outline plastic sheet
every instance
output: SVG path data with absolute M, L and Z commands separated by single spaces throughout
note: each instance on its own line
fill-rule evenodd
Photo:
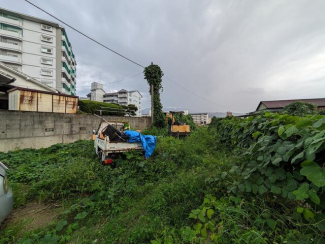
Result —
M 143 135 L 137 131 L 127 130 L 124 132 L 125 135 L 129 137 L 128 142 L 132 143 L 133 142 L 141 142 L 144 150 L 145 152 L 145 157 L 148 158 L 153 154 L 154 150 L 155 150 L 157 137 L 156 136 L 148 135 Z

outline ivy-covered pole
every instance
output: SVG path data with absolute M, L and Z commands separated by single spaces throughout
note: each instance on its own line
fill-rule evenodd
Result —
M 149 93 L 151 93 L 152 99 L 152 103 L 151 110 L 153 121 L 153 125 L 159 128 L 161 128 L 165 127 L 165 120 L 164 115 L 162 109 L 162 105 L 160 99 L 160 93 L 163 89 L 162 84 L 162 76 L 164 75 L 162 71 L 158 65 L 153 65 L 155 64 L 151 63 L 152 64 L 145 68 L 144 72 L 145 78 L 147 81 L 149 85 Z

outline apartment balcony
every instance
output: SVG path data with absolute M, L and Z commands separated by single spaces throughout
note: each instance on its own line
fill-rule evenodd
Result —
M 62 35 L 62 40 L 66 42 L 68 44 L 69 43 L 66 37 L 64 36 L 66 35 Z
M 22 60 L 21 57 L 16 57 L 5 55 L 1 55 L 0 53 L 0 61 L 3 62 L 18 64 L 22 64 Z
M 64 84 L 68 87 L 70 87 L 70 84 L 68 80 L 66 80 L 63 76 L 61 79 L 62 84 Z
M 62 67 L 62 73 L 64 73 L 71 81 L 71 77 L 70 72 L 69 74 L 65 67 Z
M 118 100 L 110 99 L 105 99 L 102 101 L 109 103 L 113 103 L 118 104 Z
M 68 85 L 68 83 L 72 83 L 71 79 L 67 78 L 69 77 L 63 76 L 61 78 L 62 83 L 63 81 L 66 82 Z
M 0 22 L 3 23 L 4 23 L 20 27 L 22 27 L 22 21 L 12 19 L 1 16 L 0 17 Z
M 68 60 L 67 59 L 64 55 L 62 55 L 62 59 L 61 60 L 67 64 L 70 65 L 70 61 Z
M 10 50 L 13 51 L 22 52 L 22 48 L 21 45 L 16 45 L 11 43 L 1 42 L 0 40 L 0 49 Z
M 11 31 L 0 29 L 0 35 L 2 35 L 14 38 L 21 40 L 22 39 L 22 35 L 21 34 L 17 32 Z
M 74 78 L 76 78 L 76 72 L 71 72 L 71 76 Z
M 62 41 L 66 41 L 64 42 L 66 43 L 68 48 L 71 53 L 72 51 L 71 45 L 69 41 L 64 34 L 63 36 L 62 34 Z
M 128 103 L 127 99 L 119 99 L 119 103 Z
M 71 60 L 72 56 L 71 58 L 71 53 L 65 45 L 61 47 L 61 50 L 66 53 L 66 57 L 67 55 Z

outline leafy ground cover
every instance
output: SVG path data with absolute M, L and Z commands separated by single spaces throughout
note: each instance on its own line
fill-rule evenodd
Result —
M 323 173 L 322 154 L 324 150 L 322 145 L 312 150 L 307 148 L 311 145 L 320 142 L 323 125 L 323 116 L 301 118 L 290 116 L 266 114 L 245 120 L 239 119 L 214 120 L 210 128 L 200 128 L 193 132 L 190 137 L 181 140 L 166 136 L 166 130 L 154 129 L 145 133 L 160 135 L 154 155 L 148 161 L 136 153 L 128 153 L 125 159 L 118 159 L 116 169 L 100 165 L 94 154 L 92 141 L 81 141 L 67 145 L 58 144 L 46 149 L 35 150 L 29 149 L 0 154 L 0 160 L 6 163 L 10 169 L 9 179 L 15 194 L 15 212 L 22 211 L 32 204 L 39 204 L 55 212 L 49 221 L 36 228 L 28 228 L 31 220 L 27 218 L 19 223 L 9 220 L 0 227 L 0 243 L 147 243 L 158 244 L 181 243 L 322 243 L 324 231 L 323 193 L 324 189 L 305 167 L 316 167 L 319 172 Z M 305 163 L 308 154 L 313 163 Z M 290 154 L 286 162 L 283 158 L 286 153 Z M 312 137 L 310 144 L 305 143 L 308 137 Z M 304 154 L 292 162 L 303 150 Z

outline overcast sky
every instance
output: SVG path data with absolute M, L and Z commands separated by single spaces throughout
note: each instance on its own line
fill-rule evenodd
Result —
M 145 66 L 153 62 L 161 67 L 166 76 L 196 94 L 206 99 L 202 99 L 192 94 L 168 80 L 163 79 L 163 87 L 162 102 L 165 108 L 186 108 L 193 112 L 217 112 L 224 111 L 247 112 L 255 110 L 260 100 L 266 100 L 325 97 L 325 1 L 321 0 L 270 1 L 214 0 L 209 1 L 179 0 L 140 0 L 136 1 L 126 0 L 111 1 L 103 0 L 29 0 L 59 18 L 118 52 Z M 106 91 L 123 89 L 140 91 L 143 96 L 143 109 L 151 106 L 147 83 L 142 74 L 120 82 L 114 82 L 141 72 L 141 68 L 104 49 L 70 29 L 66 28 L 77 62 L 77 94 L 84 97 L 90 90 L 90 82 L 97 81 L 103 83 Z M 0 0 L 1 7 L 54 21 L 53 19 L 23 0 Z

